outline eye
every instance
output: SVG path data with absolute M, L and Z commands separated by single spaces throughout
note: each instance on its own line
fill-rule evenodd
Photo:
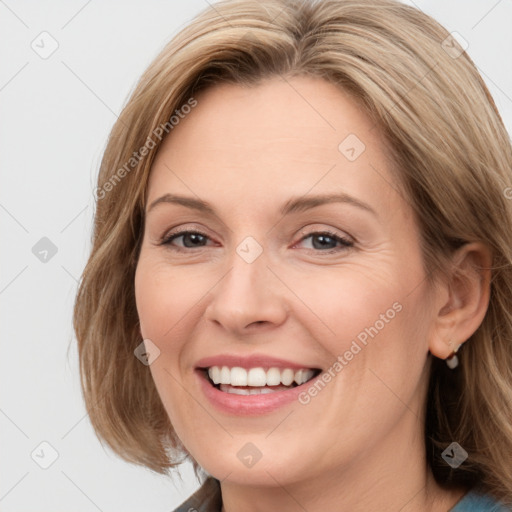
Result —
M 311 239 L 312 250 L 316 252 L 331 253 L 338 252 L 353 247 L 354 243 L 350 240 L 330 231 L 326 231 L 312 232 L 302 238 L 299 243 L 303 242 L 306 240 Z M 184 230 L 169 234 L 163 238 L 160 244 L 172 247 L 173 250 L 184 251 L 188 249 L 201 248 L 206 246 L 209 239 L 207 235 L 201 232 L 193 230 Z M 175 242 L 181 239 L 181 243 L 177 246 Z
M 311 239 L 312 250 L 327 253 L 332 253 L 342 251 L 354 246 L 354 243 L 348 239 L 330 231 L 319 231 L 310 233 L 301 239 L 299 243 L 309 239 Z M 336 245 L 342 246 L 337 248 Z
M 204 247 L 209 237 L 205 234 L 198 231 L 188 230 L 186 231 L 181 231 L 173 233 L 164 237 L 160 243 L 163 245 L 173 246 L 171 247 L 179 251 L 182 250 Z M 176 245 L 171 242 L 182 239 L 182 245 Z

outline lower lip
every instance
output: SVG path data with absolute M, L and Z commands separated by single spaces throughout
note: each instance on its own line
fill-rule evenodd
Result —
M 305 388 L 310 386 L 315 379 L 313 379 L 299 386 L 294 387 L 287 390 L 277 391 L 271 393 L 252 395 L 238 395 L 221 391 L 212 385 L 205 376 L 203 370 L 196 370 L 202 391 L 212 404 L 220 410 L 225 413 L 242 416 L 253 415 L 259 415 L 275 411 L 295 401 L 298 401 L 298 396 Z

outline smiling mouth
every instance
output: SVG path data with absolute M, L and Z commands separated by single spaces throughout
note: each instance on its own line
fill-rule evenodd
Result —
M 321 370 L 313 368 L 305 368 L 297 370 L 289 368 L 282 368 L 272 367 L 268 368 L 258 367 L 248 369 L 240 367 L 216 366 L 201 369 L 205 376 L 212 386 L 222 392 L 241 395 L 249 395 L 264 394 L 288 390 L 304 384 L 308 382 L 320 374 Z

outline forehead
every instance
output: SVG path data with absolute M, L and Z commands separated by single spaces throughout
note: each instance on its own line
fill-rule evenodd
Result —
M 392 163 L 388 157 L 381 134 L 357 102 L 335 85 L 321 79 L 309 77 L 282 78 L 278 76 L 251 87 L 232 84 L 222 84 L 206 90 L 196 96 L 197 105 L 173 130 L 160 147 L 151 172 L 148 191 L 148 203 L 165 192 L 193 193 L 207 200 L 214 192 L 220 203 L 252 201 L 270 205 L 275 200 L 281 203 L 289 197 L 308 193 L 343 192 L 349 193 L 369 202 L 378 198 L 380 202 L 387 201 L 387 208 L 398 208 L 397 186 L 391 172 Z

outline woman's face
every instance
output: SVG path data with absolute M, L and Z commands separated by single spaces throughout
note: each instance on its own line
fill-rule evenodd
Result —
M 142 336 L 158 347 L 160 354 L 149 367 L 176 434 L 199 464 L 218 479 L 274 486 L 364 468 L 379 471 L 410 459 L 416 466 L 423 449 L 423 408 L 427 378 L 426 364 L 433 313 L 421 257 L 419 233 L 410 205 L 398 191 L 378 130 L 348 95 L 321 79 L 301 77 L 285 80 L 274 78 L 252 88 L 224 84 L 197 95 L 198 105 L 178 124 L 160 148 L 150 175 L 144 237 L 136 274 L 136 298 Z M 307 383 L 290 385 L 291 378 L 300 382 L 313 376 Z

